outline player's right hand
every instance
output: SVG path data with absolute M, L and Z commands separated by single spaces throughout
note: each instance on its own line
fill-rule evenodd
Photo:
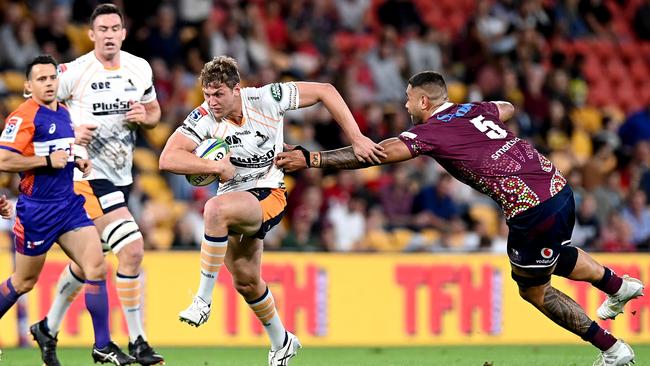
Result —
M 9 200 L 7 199 L 6 195 L 2 195 L 0 198 L 0 216 L 4 219 L 10 219 L 13 213 L 13 206 Z
M 75 144 L 83 146 L 87 146 L 93 138 L 94 132 L 97 128 L 97 125 L 89 124 L 84 124 L 75 127 Z
M 59 169 L 65 168 L 68 162 L 69 154 L 64 150 L 57 150 L 55 151 L 49 155 L 52 167 L 52 168 Z
M 235 175 L 235 166 L 231 163 L 230 158 L 233 152 L 229 152 L 224 156 L 225 157 L 216 162 L 220 165 L 219 170 L 219 174 L 218 172 L 220 182 L 224 182 L 232 179 Z

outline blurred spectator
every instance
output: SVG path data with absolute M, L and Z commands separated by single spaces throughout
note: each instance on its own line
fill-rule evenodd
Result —
M 648 248 L 648 241 L 650 238 L 650 209 L 646 206 L 647 202 L 645 192 L 636 190 L 631 192 L 630 192 L 627 205 L 623 209 L 621 215 L 622 219 L 630 225 L 631 231 L 631 241 L 637 249 L 641 248 L 646 249 Z
M 245 39 L 241 34 L 238 23 L 234 20 L 230 19 L 221 27 L 216 27 L 212 29 L 210 41 L 210 50 L 211 58 L 222 55 L 226 55 L 235 58 L 240 69 L 245 74 L 250 72 L 250 68 L 248 56 L 247 44 Z
M 376 96 L 375 100 L 379 102 L 397 102 L 404 100 L 404 93 L 406 85 L 401 75 L 401 71 L 404 65 L 404 61 L 397 49 L 397 35 L 393 28 L 386 28 L 384 32 L 379 44 L 374 50 L 369 53 L 368 62 L 376 90 Z
M 431 227 L 439 229 L 444 229 L 453 219 L 458 218 L 461 214 L 461 209 L 452 197 L 452 177 L 445 172 L 439 178 L 435 186 L 428 186 L 423 188 L 416 196 L 414 200 L 413 211 L 415 215 L 414 220 L 416 226 L 421 227 Z
M 65 62 L 72 59 L 72 49 L 71 42 L 65 30 L 69 25 L 70 17 L 69 10 L 65 7 L 61 5 L 55 5 L 53 9 L 49 9 L 45 4 L 41 4 L 34 9 L 35 30 L 34 34 L 37 41 L 44 53 L 52 55 L 58 62 Z
M 411 225 L 411 215 L 413 208 L 413 203 L 415 195 L 413 190 L 417 188 L 409 178 L 407 168 L 401 165 L 394 166 L 394 170 L 389 171 L 392 180 L 383 186 L 379 193 L 379 198 L 383 211 L 386 216 L 388 227 L 392 228 L 399 227 L 406 227 Z
M 179 19 L 183 25 L 190 25 L 198 28 L 200 24 L 208 18 L 211 12 L 213 0 L 178 0 Z
M 619 134 L 623 145 L 629 147 L 636 145 L 639 141 L 643 140 L 650 141 L 650 105 L 642 110 L 632 114 L 628 117 L 623 125 L 619 128 Z
M 580 14 L 579 5 L 579 0 L 561 0 L 556 2 L 555 9 L 555 15 L 557 31 L 562 35 L 571 39 L 586 36 L 589 32 L 589 28 Z
M 600 238 L 601 225 L 596 215 L 596 201 L 592 194 L 586 194 L 582 197 L 582 201 L 578 207 L 578 211 L 576 216 L 576 220 L 571 240 L 572 245 L 583 248 L 587 250 L 591 250 L 599 247 L 598 241 Z
M 169 66 L 173 66 L 181 60 L 182 52 L 182 46 L 176 20 L 176 13 L 174 9 L 171 5 L 163 4 L 157 9 L 155 20 L 156 26 L 152 28 L 147 39 L 147 43 L 150 53 L 149 58 L 158 57 L 164 60 Z
M 34 23 L 28 18 L 22 18 L 19 23 L 14 26 L 10 23 L 3 25 L 0 29 L 0 44 L 5 52 L 2 52 L 5 66 L 12 69 L 21 71 L 25 69 L 26 65 L 33 59 L 41 53 L 40 49 L 34 37 Z
M 422 28 L 420 32 L 409 32 L 408 40 L 406 41 L 405 48 L 410 70 L 409 74 L 414 74 L 426 70 L 442 71 L 442 57 L 441 50 L 438 44 L 440 36 L 433 28 Z
M 345 30 L 359 33 L 364 30 L 364 19 L 371 5 L 371 0 L 336 0 L 334 1 L 341 26 Z
M 334 237 L 333 247 L 328 248 L 329 250 L 346 252 L 362 250 L 363 246 L 362 238 L 364 237 L 366 224 L 365 219 L 365 202 L 359 198 L 353 197 L 347 203 L 337 202 L 333 202 L 330 206 L 326 215 L 328 222 L 332 225 Z
M 620 214 L 613 212 L 608 218 L 607 223 L 602 232 L 602 245 L 600 250 L 607 252 L 631 252 L 636 250 L 636 248 L 632 241 L 632 230 L 630 226 Z

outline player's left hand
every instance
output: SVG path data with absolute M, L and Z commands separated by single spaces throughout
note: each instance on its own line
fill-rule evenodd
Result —
M 11 202 L 7 199 L 6 195 L 2 195 L 0 198 L 0 216 L 4 219 L 10 219 L 13 213 L 13 206 Z
M 83 177 L 86 178 L 90 173 L 92 169 L 92 164 L 90 160 L 88 159 L 84 159 L 79 158 L 75 159 L 75 166 L 83 173 Z
M 126 123 L 133 123 L 139 125 L 145 122 L 146 116 L 146 110 L 143 104 L 139 102 L 131 100 L 129 102 L 130 106 L 130 110 L 126 113 L 125 118 Z
M 380 145 L 375 143 L 367 137 L 363 135 L 360 135 L 352 140 L 352 147 L 354 151 L 355 155 L 359 161 L 374 164 L 380 164 L 382 158 L 386 159 L 387 155 L 383 152 L 384 148 Z
M 275 163 L 277 167 L 287 173 L 296 171 L 308 168 L 305 158 L 304 154 L 299 150 L 292 150 L 286 151 L 280 153 L 276 156 Z

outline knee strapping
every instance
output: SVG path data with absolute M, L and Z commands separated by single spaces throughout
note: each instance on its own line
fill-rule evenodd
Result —
M 544 285 L 544 284 L 548 283 L 551 279 L 551 275 L 543 275 L 535 277 L 526 277 L 518 275 L 513 272 L 511 274 L 513 280 L 522 288 L 526 288 Z
M 578 249 L 575 247 L 569 245 L 561 246 L 559 257 L 555 268 L 553 274 L 564 277 L 567 277 L 571 274 L 575 267 L 578 259 Z
M 117 253 L 126 245 L 138 239 L 142 238 L 142 235 L 137 224 L 131 219 L 119 219 L 106 226 L 101 235 L 102 244 L 104 248 L 104 252 L 111 251 Z

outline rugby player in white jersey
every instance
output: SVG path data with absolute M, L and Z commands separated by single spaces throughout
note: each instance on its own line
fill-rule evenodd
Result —
M 217 194 L 206 203 L 204 210 L 205 233 L 201 248 L 201 265 L 199 289 L 190 306 L 179 314 L 180 320 L 196 326 L 206 323 L 210 314 L 213 289 L 220 269 L 224 263 L 232 275 L 234 287 L 244 298 L 264 326 L 271 342 L 271 348 L 268 359 L 269 365 L 286 365 L 300 347 L 298 338 L 286 331 L 277 313 L 271 292 L 260 275 L 263 240 L 266 233 L 281 220 L 286 204 L 283 172 L 274 166 L 274 157 L 283 150 L 283 119 L 285 111 L 310 106 L 321 101 L 352 142 L 357 158 L 369 162 L 377 162 L 385 156 L 380 147 L 362 134 L 340 94 L 329 84 L 302 82 L 275 83 L 258 88 L 241 88 L 237 62 L 230 57 L 220 56 L 205 64 L 200 76 L 205 101 L 191 113 L 169 139 L 160 157 L 160 169 L 178 174 L 218 174 L 221 181 Z M 202 159 L 193 154 L 193 150 L 204 140 L 216 137 L 224 139 L 229 144 L 230 152 L 224 159 L 217 161 Z
M 91 14 L 89 36 L 94 44 L 94 50 L 59 68 L 60 86 L 57 97 L 68 105 L 75 128 L 76 154 L 91 159 L 94 169 L 88 177 L 75 176 L 75 191 L 86 198 L 85 208 L 98 229 L 105 251 L 113 251 L 118 259 L 116 286 L 128 328 L 130 342 L 129 351 L 142 366 L 163 363 L 163 357 L 156 353 L 149 345 L 143 328 L 140 271 L 144 252 L 142 235 L 127 206 L 129 190 L 133 181 L 131 174 L 136 127 L 153 128 L 158 123 L 161 114 L 153 83 L 151 66 L 145 60 L 120 50 L 126 35 L 121 11 L 114 4 L 101 4 Z M 55 353 L 58 332 L 62 318 L 83 284 L 84 274 L 80 267 L 73 263 L 61 273 L 56 294 L 46 318 L 29 328 L 38 340 L 42 352 Z

